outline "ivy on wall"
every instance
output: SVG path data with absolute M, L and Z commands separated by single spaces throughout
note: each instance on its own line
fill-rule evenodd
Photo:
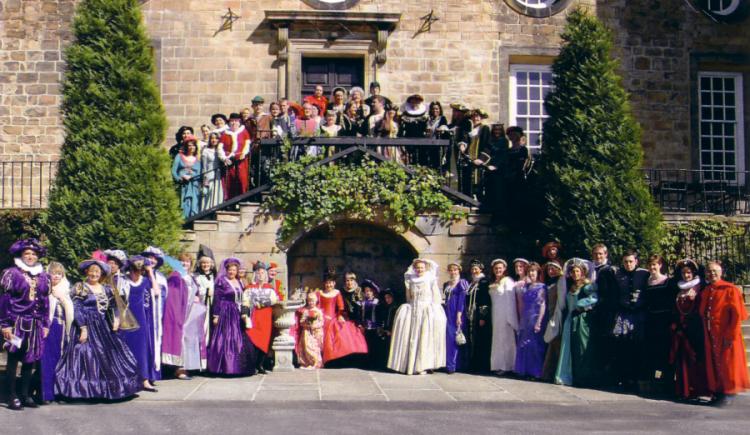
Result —
M 435 213 L 445 222 L 465 217 L 466 213 L 455 208 L 453 202 L 439 190 L 444 181 L 436 172 L 427 168 L 415 168 L 415 174 L 410 174 L 395 162 L 376 162 L 365 157 L 359 162 L 313 165 L 319 158 L 305 157 L 297 161 L 276 165 L 272 173 L 274 185 L 269 195 L 264 198 L 261 209 L 264 214 L 283 213 L 283 219 L 278 236 L 279 245 L 285 245 L 297 232 L 310 230 L 324 223 L 332 224 L 336 219 L 349 219 L 380 222 L 402 234 L 413 226 L 420 214 Z

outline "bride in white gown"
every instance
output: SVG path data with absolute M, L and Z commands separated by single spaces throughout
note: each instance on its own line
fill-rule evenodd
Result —
M 408 374 L 420 373 L 444 367 L 446 362 L 446 317 L 442 305 L 442 298 L 437 279 L 438 266 L 433 260 L 415 259 L 405 274 L 406 302 L 397 311 L 394 322 L 391 346 L 387 365 L 389 369 Z

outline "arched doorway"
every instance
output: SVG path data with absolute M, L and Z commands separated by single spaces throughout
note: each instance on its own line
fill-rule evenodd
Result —
M 416 251 L 403 237 L 388 229 L 368 223 L 347 221 L 336 223 L 333 228 L 327 225 L 315 229 L 298 239 L 287 252 L 288 278 L 289 288 L 308 287 L 313 288 L 322 287 L 322 275 L 330 267 L 335 268 L 339 277 L 338 285 L 343 286 L 343 273 L 350 271 L 356 273 L 360 281 L 367 278 L 374 280 L 383 289 L 390 288 L 397 293 L 403 293 L 403 274 L 410 263 L 417 255 Z

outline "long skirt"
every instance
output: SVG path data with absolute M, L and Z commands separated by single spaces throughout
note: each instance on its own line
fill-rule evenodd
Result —
M 387 367 L 393 370 L 408 374 L 418 373 L 427 370 L 437 369 L 446 366 L 446 319 L 445 312 L 439 304 L 407 303 L 398 308 L 395 318 Z
M 105 317 L 97 312 L 85 312 L 81 314 L 87 317 L 86 322 L 88 329 L 88 340 L 84 343 L 79 342 L 80 332 L 77 326 L 73 326 L 70 340 L 64 350 L 56 369 L 55 394 L 69 398 L 80 399 L 102 399 L 115 400 L 132 396 L 142 389 L 142 379 L 139 374 L 136 359 L 123 340 L 110 329 Z
M 239 310 L 233 303 L 221 303 L 213 314 L 219 316 L 218 324 L 213 328 L 207 351 L 207 363 L 208 371 L 219 374 L 232 375 L 250 375 L 254 373 L 254 347 L 248 336 L 243 333 L 242 323 Z
M 55 370 L 62 353 L 62 344 L 65 326 L 54 319 L 49 328 L 49 332 L 45 342 L 42 358 L 40 362 L 41 397 L 43 401 L 50 401 L 54 400 Z

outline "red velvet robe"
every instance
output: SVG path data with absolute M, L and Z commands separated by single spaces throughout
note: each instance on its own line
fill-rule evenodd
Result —
M 220 159 L 224 161 L 231 158 L 232 165 L 226 166 L 222 179 L 225 201 L 248 191 L 250 186 L 249 173 L 250 164 L 249 160 L 250 142 L 250 135 L 242 125 L 236 134 L 236 141 L 231 132 L 226 131 L 222 134 L 221 139 Z
M 705 350 L 708 386 L 712 393 L 736 394 L 750 388 L 744 343 L 741 331 L 741 322 L 749 317 L 744 305 L 741 290 L 734 285 L 722 280 L 706 285 L 702 293 L 701 298 L 700 312 L 705 332 Z

